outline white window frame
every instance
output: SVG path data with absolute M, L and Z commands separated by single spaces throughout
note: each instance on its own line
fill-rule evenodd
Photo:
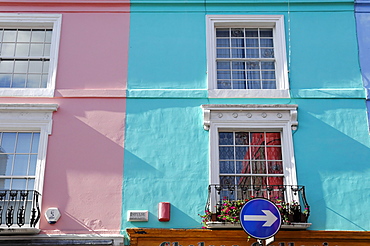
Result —
M 297 180 L 293 145 L 292 130 L 296 130 L 298 125 L 297 118 L 297 105 L 256 105 L 252 104 L 236 105 L 214 105 L 202 105 L 203 113 L 203 121 L 204 129 L 209 131 L 210 167 L 209 180 L 211 185 L 219 184 L 219 148 L 218 133 L 223 130 L 268 131 L 281 132 L 282 156 L 283 163 L 284 185 L 290 185 L 297 186 Z M 213 208 L 217 201 L 211 201 L 211 208 Z M 290 193 L 286 197 L 292 197 Z M 286 192 L 290 192 L 288 189 Z M 210 191 L 214 193 L 215 191 Z
M 53 97 L 54 95 L 56 81 L 57 65 L 59 49 L 62 15 L 60 14 L 10 14 L 2 13 L 0 16 L 0 28 L 49 28 L 53 29 L 52 34 L 50 53 L 49 69 L 48 74 L 48 79 L 46 88 L 0 88 L 0 96 L 19 97 Z
M 288 75 L 286 52 L 286 48 L 284 24 L 284 15 L 206 15 L 207 41 L 207 49 L 208 93 L 210 98 L 290 98 L 289 90 Z M 275 57 L 276 85 L 277 89 L 217 89 L 216 68 L 216 27 L 237 27 L 252 28 L 263 27 L 273 28 L 274 51 Z
M 45 168 L 48 138 L 52 131 L 52 113 L 57 110 L 58 106 L 57 104 L 0 104 L 0 131 L 38 131 L 40 135 L 38 150 L 35 178 L 35 190 L 42 193 L 44 180 L 44 172 Z

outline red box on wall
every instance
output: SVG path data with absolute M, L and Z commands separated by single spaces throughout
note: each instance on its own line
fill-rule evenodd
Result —
M 158 220 L 164 222 L 169 221 L 170 219 L 170 208 L 171 204 L 168 202 L 160 202 L 158 205 Z

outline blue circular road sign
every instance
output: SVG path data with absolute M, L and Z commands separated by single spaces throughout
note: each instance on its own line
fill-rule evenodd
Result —
M 275 204 L 268 200 L 263 198 L 255 198 L 255 199 L 248 201 L 243 207 L 240 213 L 240 221 L 243 228 L 246 233 L 255 238 L 260 239 L 266 239 L 271 237 L 275 235 L 279 230 L 282 222 L 281 215 L 278 209 Z

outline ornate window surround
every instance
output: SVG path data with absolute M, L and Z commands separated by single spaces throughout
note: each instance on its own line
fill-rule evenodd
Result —
M 219 182 L 218 139 L 218 132 L 225 129 L 246 130 L 266 130 L 281 131 L 282 143 L 282 150 L 285 185 L 297 185 L 297 181 L 294 154 L 293 145 L 292 130 L 296 130 L 298 125 L 297 116 L 297 105 L 285 105 L 281 104 L 273 105 L 258 105 L 254 104 L 232 105 L 222 105 L 210 104 L 201 106 L 203 110 L 203 125 L 205 130 L 209 130 L 210 154 L 210 176 L 209 178 L 210 184 L 216 184 Z
M 288 73 L 286 53 L 286 47 L 284 23 L 284 15 L 206 15 L 207 41 L 207 51 L 208 89 L 209 97 L 214 98 L 228 98 L 232 97 L 237 98 L 241 98 L 245 97 L 252 98 L 289 98 L 290 96 L 289 92 Z M 268 27 L 273 28 L 274 43 L 275 51 L 277 88 L 278 89 L 217 89 L 216 84 L 216 50 L 215 31 L 216 27 Z
M 35 190 L 41 192 L 43 191 L 44 175 L 48 138 L 52 131 L 52 116 L 53 112 L 57 111 L 58 105 L 56 104 L 6 104 L 2 103 L 0 106 L 0 131 L 36 131 L 40 132 L 39 147 L 37 161 L 35 184 Z M 34 234 L 39 232 L 40 230 L 36 228 L 10 228 L 12 234 Z M 2 233 L 9 233 L 9 230 L 3 230 Z
M 53 29 L 52 33 L 52 37 L 50 51 L 50 60 L 48 76 L 47 87 L 45 88 L 0 88 L 0 96 L 23 97 L 29 96 L 30 97 L 53 97 L 54 95 L 56 80 L 57 67 L 59 48 L 61 28 L 62 18 L 62 14 L 42 14 L 20 13 L 15 14 L 11 13 L 0 13 L 0 27 L 13 28 L 49 28 Z

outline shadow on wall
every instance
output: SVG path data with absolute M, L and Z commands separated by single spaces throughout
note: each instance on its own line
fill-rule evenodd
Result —
M 299 103 L 299 128 L 294 136 L 296 164 L 299 184 L 306 186 L 306 194 L 308 202 L 311 207 L 311 214 L 309 220 L 313 225 L 309 229 L 316 230 L 370 230 L 368 223 L 363 215 L 368 213 L 366 206 L 362 206 L 358 203 L 365 204 L 370 204 L 370 181 L 370 170 L 367 163 L 370 158 L 370 150 L 368 146 L 368 134 L 366 124 L 366 114 L 362 114 L 362 108 L 352 107 L 347 105 L 337 110 L 330 110 L 321 102 L 315 111 L 314 101 L 309 106 Z
M 181 171 L 175 172 L 170 171 L 162 165 L 161 171 L 149 163 L 143 160 L 126 149 L 125 152 L 125 161 L 124 190 L 122 231 L 127 227 L 177 228 L 201 228 L 199 213 L 203 213 L 207 198 L 207 189 L 208 175 L 206 174 L 199 176 L 199 171 L 195 177 L 191 173 L 187 174 Z M 149 210 L 149 222 L 133 222 L 127 221 L 127 210 Z M 162 222 L 158 221 L 158 202 L 171 202 L 171 219 L 167 222 Z
M 42 215 L 40 228 L 46 231 L 62 231 L 66 233 L 84 233 L 119 232 L 122 195 L 123 149 L 123 137 L 119 138 L 119 134 L 123 136 L 123 127 L 124 118 L 123 114 L 124 106 L 118 102 L 112 107 L 112 101 L 102 101 L 80 100 L 71 100 L 63 103 L 53 117 L 53 132 L 49 139 L 49 143 L 46 164 L 42 207 L 44 211 L 49 207 L 58 207 L 62 215 L 57 224 L 49 225 Z M 116 139 L 111 138 L 112 132 L 115 131 Z M 110 115 L 110 122 L 106 122 L 106 117 Z M 117 105 L 123 108 L 119 110 Z M 121 138 L 122 142 L 118 143 Z

